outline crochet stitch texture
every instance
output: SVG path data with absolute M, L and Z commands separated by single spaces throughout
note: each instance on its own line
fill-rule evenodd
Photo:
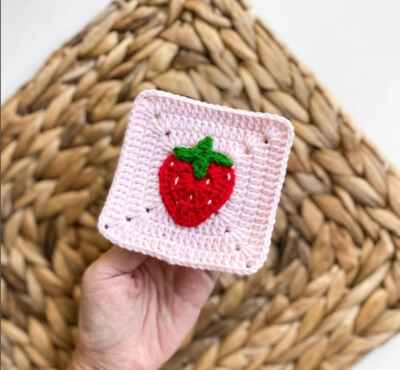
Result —
M 108 240 L 122 247 L 155 257 L 172 264 L 177 264 L 195 268 L 225 271 L 242 275 L 256 272 L 263 264 L 267 255 L 277 207 L 286 170 L 286 166 L 294 135 L 291 123 L 283 117 L 262 113 L 256 113 L 204 103 L 161 91 L 149 90 L 142 92 L 136 99 L 131 113 L 117 170 L 104 207 L 99 218 L 99 230 Z M 185 227 L 174 222 L 161 197 L 159 187 L 159 170 L 164 161 L 169 159 L 175 147 L 193 147 L 207 135 L 213 138 L 214 150 L 225 154 L 234 163 L 235 183 L 230 199 L 218 210 L 196 227 Z
M 194 148 L 175 147 L 172 153 L 164 162 L 160 168 L 159 175 L 161 196 L 167 210 L 175 222 L 180 225 L 190 227 L 197 226 L 222 207 L 230 197 L 235 183 L 235 175 L 232 162 L 225 154 L 213 151 L 213 139 L 208 136 L 198 142 Z
M 222 153 L 216 152 L 212 150 L 212 138 L 208 136 L 198 142 L 194 148 L 176 147 L 173 151 L 176 158 L 185 162 L 193 163 L 194 175 L 197 179 L 202 179 L 206 174 L 209 166 L 211 162 L 215 163 L 215 164 L 228 167 L 233 165 L 232 161 Z

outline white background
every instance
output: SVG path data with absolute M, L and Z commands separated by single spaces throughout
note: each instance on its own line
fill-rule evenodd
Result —
M 370 137 L 395 164 L 400 168 L 400 122 L 399 118 L 400 88 L 400 0 L 337 0 L 333 1 L 303 0 L 252 0 L 255 10 L 300 59 L 310 67 L 347 112 L 351 114 L 363 132 Z M 3 0 L 1 18 L 1 43 L 2 60 L 1 103 L 5 102 L 18 88 L 31 78 L 52 52 L 86 25 L 88 21 L 104 8 L 111 0 Z M 400 334 L 387 344 L 375 350 L 353 368 L 357 370 L 385 370 L 398 369 L 400 361 Z

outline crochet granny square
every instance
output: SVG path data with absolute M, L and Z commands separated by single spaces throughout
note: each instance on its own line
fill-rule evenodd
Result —
M 110 241 L 121 247 L 155 257 L 169 263 L 202 269 L 225 271 L 242 275 L 254 273 L 262 266 L 266 259 L 288 158 L 294 135 L 291 123 L 281 116 L 232 109 L 201 102 L 161 91 L 148 90 L 143 92 L 136 98 L 130 117 L 115 177 L 99 220 L 99 231 Z

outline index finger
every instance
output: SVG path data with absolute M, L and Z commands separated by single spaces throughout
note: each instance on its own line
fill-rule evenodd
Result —
M 133 272 L 148 256 L 113 245 L 111 249 L 105 253 L 98 259 L 89 267 L 92 279 L 106 279 Z

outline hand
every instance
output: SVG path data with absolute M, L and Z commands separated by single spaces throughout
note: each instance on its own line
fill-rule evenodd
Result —
M 175 352 L 196 321 L 200 311 L 211 291 L 217 277 L 216 273 L 176 266 L 133 252 L 114 246 L 89 267 L 84 275 L 82 286 L 82 295 L 79 316 L 78 344 L 69 369 L 157 369 Z

